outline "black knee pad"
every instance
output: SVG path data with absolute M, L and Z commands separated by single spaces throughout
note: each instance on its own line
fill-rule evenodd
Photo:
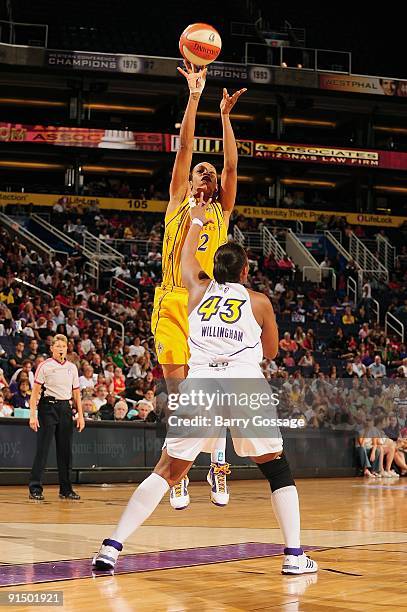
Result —
M 264 476 L 269 482 L 272 493 L 273 492 L 284 487 L 295 485 L 295 483 L 286 457 L 283 451 L 280 457 L 262 464 L 257 464 Z

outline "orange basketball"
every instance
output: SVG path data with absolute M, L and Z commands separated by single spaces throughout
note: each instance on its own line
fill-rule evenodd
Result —
M 179 43 L 180 52 L 185 59 L 197 66 L 205 66 L 216 60 L 221 50 L 222 44 L 221 38 L 217 30 L 208 24 L 200 23 L 195 23 L 187 27 L 181 35 Z

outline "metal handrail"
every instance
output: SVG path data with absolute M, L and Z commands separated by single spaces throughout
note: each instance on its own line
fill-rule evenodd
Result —
M 269 230 L 265 225 L 262 229 L 263 254 L 267 256 L 272 253 L 276 261 L 283 259 L 286 255 L 286 253 L 280 244 L 275 237 Z
M 361 271 L 366 273 L 368 272 L 372 274 L 372 276 L 378 280 L 382 279 L 383 274 L 387 283 L 389 275 L 387 268 L 377 259 L 360 239 L 352 232 L 350 237 L 349 248 L 350 255 L 359 267 Z
M 23 22 L 17 22 L 10 20 L 11 21 L 4 20 L 0 20 L 0 23 L 3 23 L 9 26 L 11 26 L 10 29 L 9 44 L 11 45 L 16 43 L 12 42 L 12 33 L 14 29 L 14 26 L 21 26 L 40 27 L 45 28 L 44 48 L 47 48 L 48 44 L 49 27 L 48 24 L 27 23 Z
M 99 318 L 107 320 L 116 325 L 120 327 L 122 331 L 122 341 L 124 346 L 125 333 L 125 329 L 123 323 L 106 315 L 97 312 L 87 307 L 70 305 L 63 304 L 59 302 L 61 305 L 62 309 L 72 309 L 76 311 L 80 310 L 88 312 Z M 16 276 L 15 280 L 36 290 L 47 295 L 53 299 L 57 299 L 49 292 L 48 292 L 17 277 Z
M 336 274 L 334 268 L 329 267 L 323 268 L 319 267 L 318 272 L 319 274 L 319 280 L 315 281 L 319 283 L 322 282 L 323 274 L 324 271 L 331 271 L 332 281 L 332 287 L 335 291 L 337 283 L 337 279 Z M 302 269 L 302 280 L 305 281 L 306 271 L 307 270 L 311 270 L 314 272 L 318 271 L 313 267 L 314 266 L 304 266 Z
M 349 253 L 336 238 L 330 230 L 324 230 L 324 234 L 341 255 L 348 261 L 351 259 L 351 255 Z
M 323 276 L 324 271 L 329 271 L 331 272 L 332 280 L 332 287 L 335 291 L 336 290 L 337 284 L 337 279 L 336 270 L 332 267 L 321 267 L 322 266 L 320 263 L 321 276 L 321 281 Z
M 289 228 L 288 229 L 288 234 L 294 238 L 299 247 L 303 252 L 311 261 L 314 265 L 315 269 L 319 268 L 319 265 L 317 261 L 314 257 L 301 241 L 298 238 L 293 231 Z M 311 268 L 314 266 L 306 266 Z
M 376 308 L 376 310 L 373 309 L 376 315 L 376 322 L 379 323 L 380 321 L 380 306 L 379 302 L 375 299 L 372 298 L 372 301 Z
M 88 274 L 91 278 L 95 280 L 96 287 L 99 288 L 99 264 L 98 262 L 94 260 L 90 260 L 90 261 L 85 262 L 83 267 L 84 269 L 85 274 Z M 86 271 L 88 267 L 89 271 L 87 273 Z
M 400 336 L 402 342 L 404 343 L 405 333 L 405 328 L 404 324 L 391 313 L 388 311 L 386 312 L 385 321 L 385 332 L 387 335 L 388 331 L 387 333 L 388 328 L 391 328 L 396 334 Z M 394 324 L 393 324 L 387 319 L 392 319 L 394 320 L 396 324 L 400 326 L 401 330 L 397 329 Z
M 20 277 L 15 277 L 13 280 L 27 286 L 32 288 L 39 292 L 40 292 L 54 299 L 54 296 L 49 292 L 30 283 L 24 280 L 19 278 Z
M 110 282 L 110 290 L 112 290 L 112 287 L 113 283 L 117 281 L 136 292 L 136 295 L 139 296 L 140 294 L 139 289 L 130 283 L 118 277 L 114 276 L 112 276 Z M 128 295 L 130 297 L 135 297 L 124 293 L 120 288 L 116 288 L 116 290 L 121 291 L 124 295 Z
M 358 285 L 356 281 L 353 277 L 349 276 L 347 282 L 347 294 L 350 295 L 352 294 L 354 296 L 353 300 L 355 305 L 358 301 Z
M 86 307 L 80 306 L 76 306 L 70 305 L 64 307 L 68 308 L 76 310 L 74 311 L 81 310 L 82 310 L 90 313 L 99 318 L 107 320 L 116 325 L 120 327 L 122 332 L 122 341 L 124 346 L 125 333 L 125 329 L 124 326 L 121 322 L 106 315 L 104 315 Z
M 109 244 L 108 241 L 104 241 L 87 230 L 84 230 L 84 241 L 88 240 L 95 243 L 98 249 L 98 253 L 103 253 L 103 251 L 122 260 L 123 260 L 123 255 Z
M 376 235 L 376 245 L 378 254 L 383 257 L 385 265 L 387 269 L 392 269 L 395 267 L 396 255 L 396 248 L 390 244 L 389 240 L 385 237 L 380 234 Z
M 70 246 L 76 248 L 81 245 L 79 245 L 78 241 L 73 239 L 66 233 L 60 230 L 36 213 L 31 213 L 30 218 L 40 225 L 45 229 L 56 236 L 56 237 Z
M 245 52 L 244 63 L 247 65 L 283 67 L 284 59 L 284 54 L 288 51 L 297 51 L 303 53 L 305 52 L 309 54 L 309 57 L 313 56 L 314 60 L 314 67 L 306 67 L 302 66 L 300 69 L 304 71 L 315 72 L 326 72 L 338 74 L 351 74 L 352 60 L 352 54 L 348 51 L 344 51 L 325 49 L 321 49 L 305 47 L 297 47 L 289 46 L 271 47 L 265 43 L 245 42 Z M 348 70 L 336 70 L 332 68 L 328 70 L 318 67 L 318 58 L 321 53 L 333 53 L 337 55 L 340 54 L 347 57 L 348 65 Z M 262 47 L 266 50 L 273 50 L 278 52 L 279 56 L 278 63 L 273 63 L 253 62 L 249 54 L 249 46 L 254 47 Z M 284 66 L 284 69 L 299 69 L 298 66 Z
M 54 256 L 57 254 L 61 254 L 66 257 L 67 253 L 63 251 L 56 250 L 51 247 L 14 220 L 10 218 L 4 213 L 0 213 L 0 221 L 9 229 L 13 231 L 18 235 L 31 243 L 38 249 L 43 251 L 48 255 Z
M 236 224 L 234 227 L 233 234 L 234 240 L 239 244 L 244 247 L 245 245 L 245 236 L 238 226 Z

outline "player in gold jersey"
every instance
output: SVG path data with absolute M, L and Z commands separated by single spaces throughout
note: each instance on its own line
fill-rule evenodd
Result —
M 195 206 L 202 193 L 205 201 L 212 200 L 207 209 L 207 217 L 214 220 L 202 228 L 196 255 L 204 272 L 211 278 L 214 254 L 219 246 L 227 241 L 227 227 L 235 203 L 237 188 L 237 172 L 238 152 L 230 118 L 230 112 L 239 98 L 247 89 L 239 90 L 230 96 L 225 88 L 220 105 L 223 135 L 224 163 L 219 186 L 216 168 L 208 162 L 197 163 L 191 170 L 196 116 L 199 102 L 206 80 L 206 69 L 196 71 L 194 66 L 185 62 L 185 70 L 178 68 L 179 72 L 186 78 L 189 89 L 189 99 L 181 126 L 179 147 L 174 164 L 170 189 L 170 198 L 165 217 L 162 264 L 162 285 L 156 289 L 151 323 L 159 363 L 162 367 L 169 391 L 174 392 L 174 385 L 187 377 L 189 355 L 188 344 L 188 292 L 182 284 L 180 261 L 182 248 L 190 226 L 190 207 Z M 226 485 L 226 475 L 229 471 L 225 459 L 226 438 L 222 436 L 212 455 L 208 481 L 211 486 L 211 500 L 218 505 L 227 505 L 229 497 Z M 181 483 L 171 489 L 170 497 L 171 505 L 178 510 L 189 505 L 188 480 L 186 476 Z

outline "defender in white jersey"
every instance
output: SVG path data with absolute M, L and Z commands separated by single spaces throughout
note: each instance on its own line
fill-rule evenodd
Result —
M 225 382 L 237 378 L 244 378 L 247 385 L 254 379 L 260 385 L 262 377 L 258 361 L 263 357 L 274 358 L 278 351 L 278 333 L 271 303 L 265 295 L 244 288 L 248 273 L 247 255 L 239 244 L 223 244 L 215 253 L 213 282 L 206 276 L 195 256 L 201 229 L 207 223 L 206 210 L 208 203 L 202 202 L 191 210 L 192 223 L 183 247 L 181 259 L 182 280 L 189 293 L 188 310 L 189 314 L 191 359 L 188 377 L 182 384 L 193 386 L 197 379 L 216 379 Z M 160 460 L 152 473 L 134 492 L 112 536 L 104 541 L 93 561 L 94 568 L 101 570 L 113 569 L 126 539 L 149 517 L 167 491 L 186 475 L 199 452 L 211 449 L 211 438 L 191 438 L 187 436 L 167 438 Z M 282 574 L 300 574 L 317 572 L 318 565 L 305 555 L 300 545 L 300 520 L 298 495 L 287 460 L 282 450 L 282 438 L 236 438 L 231 427 L 233 442 L 238 454 L 250 456 L 269 482 L 272 494 L 272 505 L 283 534 L 285 545 Z
M 216 280 L 212 280 L 209 284 L 199 303 L 189 315 L 189 336 L 188 340 L 191 356 L 188 363 L 190 372 L 210 363 L 220 363 L 228 361 L 228 365 L 236 365 L 253 367 L 261 374 L 259 363 L 263 360 L 263 349 L 261 341 L 262 330 L 253 313 L 249 291 L 241 283 L 231 283 L 219 284 Z

